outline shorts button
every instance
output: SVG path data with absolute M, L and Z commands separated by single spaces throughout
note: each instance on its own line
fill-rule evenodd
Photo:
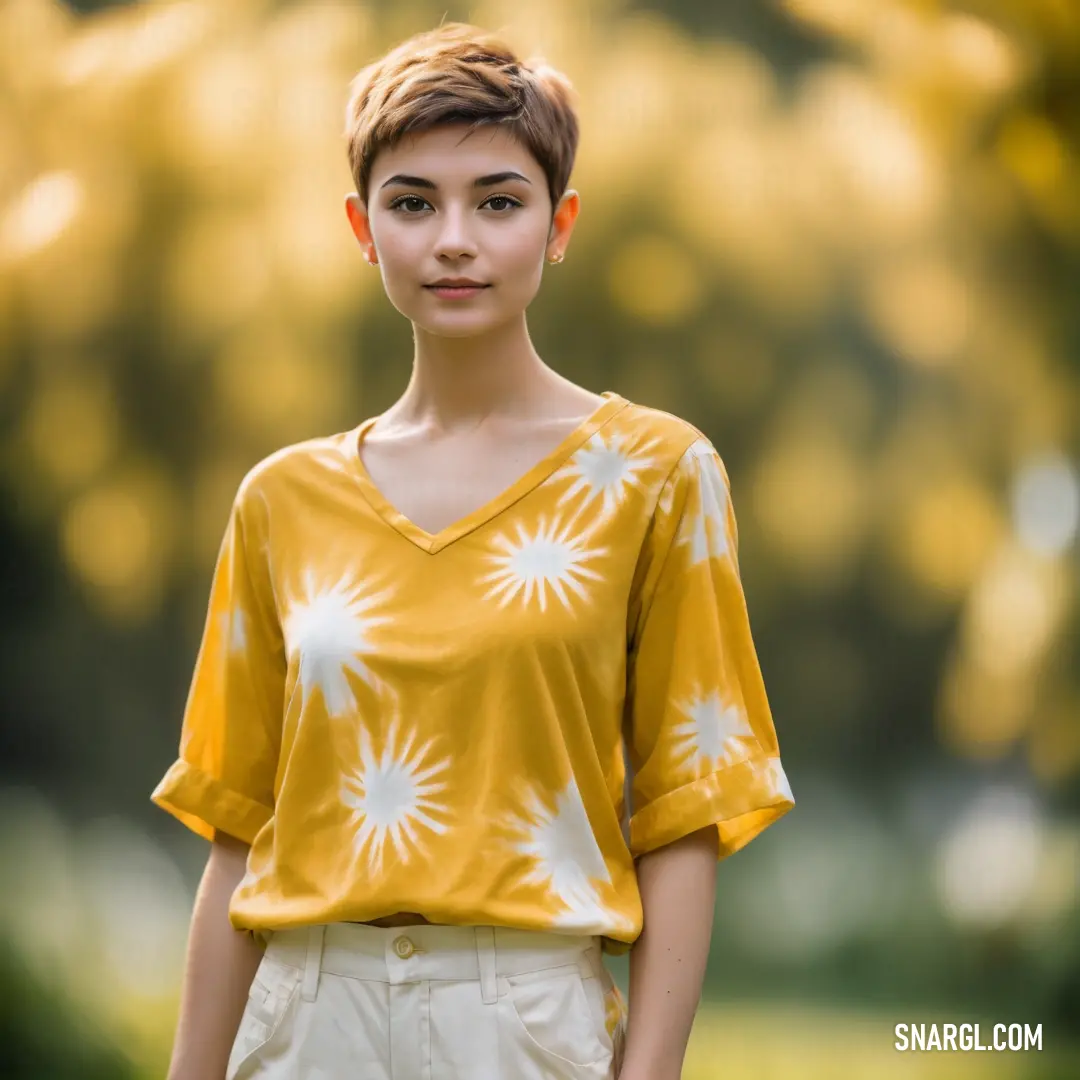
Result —
M 403 935 L 394 940 L 393 945 L 394 950 L 399 958 L 406 959 L 413 955 L 415 947 L 412 941 Z

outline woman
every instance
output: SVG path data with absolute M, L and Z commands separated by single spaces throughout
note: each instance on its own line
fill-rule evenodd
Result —
M 554 373 L 532 348 L 525 317 L 547 261 L 562 262 L 580 206 L 568 183 L 579 135 L 566 79 L 541 65 L 521 65 L 506 46 L 475 28 L 454 23 L 406 42 L 358 75 L 347 111 L 347 146 L 357 191 L 346 198 L 346 216 L 368 262 L 379 267 L 389 299 L 414 325 L 413 377 L 394 406 L 345 433 L 284 448 L 250 470 L 236 496 L 212 585 L 208 618 L 183 723 L 180 754 L 152 798 L 213 844 L 193 918 L 171 1080 L 362 1077 L 366 1080 L 670 1080 L 678 1077 L 702 983 L 712 924 L 716 864 L 792 807 L 741 591 L 727 474 L 715 449 L 690 423 L 607 392 L 597 395 Z M 631 950 L 629 1012 L 600 955 Z

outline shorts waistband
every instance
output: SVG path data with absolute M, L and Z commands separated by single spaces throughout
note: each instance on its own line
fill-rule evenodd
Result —
M 494 926 L 456 926 L 425 924 L 397 927 L 377 927 L 364 924 L 332 923 L 269 932 L 265 955 L 272 960 L 304 971 L 304 998 L 314 1000 L 320 972 L 393 984 L 434 980 L 480 980 L 485 1002 L 495 1001 L 497 979 L 555 967 L 576 965 L 584 977 L 602 974 L 601 939 L 594 935 L 567 935 Z

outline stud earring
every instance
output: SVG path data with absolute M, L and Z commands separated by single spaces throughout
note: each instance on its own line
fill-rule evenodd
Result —
M 548 260 L 550 264 L 557 264 L 562 262 L 564 257 L 563 253 L 556 256 Z

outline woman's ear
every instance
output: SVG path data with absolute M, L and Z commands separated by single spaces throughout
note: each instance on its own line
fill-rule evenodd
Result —
M 572 231 L 580 210 L 580 198 L 578 193 L 571 188 L 562 197 L 554 212 L 551 230 L 549 234 L 548 250 L 547 254 L 549 258 L 561 257 L 565 253 Z
M 377 260 L 374 242 L 370 227 L 370 223 L 365 206 L 357 193 L 353 192 L 345 196 L 345 207 L 350 226 L 359 243 L 364 250 L 368 262 L 374 264 Z

